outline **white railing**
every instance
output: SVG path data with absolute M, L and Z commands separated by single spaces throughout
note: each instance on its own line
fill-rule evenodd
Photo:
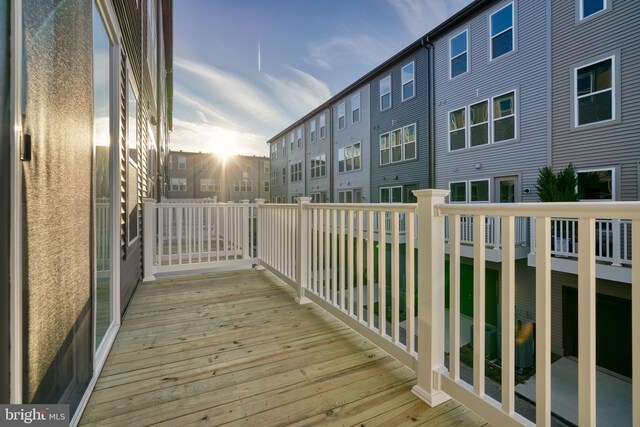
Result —
M 218 203 L 216 196 L 210 198 L 188 199 L 168 198 L 162 197 L 161 203 L 165 204 L 169 203 L 174 204 L 205 204 Z
M 145 203 L 145 217 L 144 230 L 145 248 L 153 248 L 145 252 L 145 280 L 153 280 L 154 274 L 240 265 L 248 265 L 257 263 L 254 247 L 256 228 L 255 205 L 247 203 L 157 203 L 148 199 Z
M 110 208 L 109 198 L 101 198 L 96 200 L 95 206 L 96 208 L 95 216 L 96 238 L 96 269 L 97 273 L 111 270 L 111 252 L 110 245 L 111 233 L 110 214 L 109 210 Z
M 499 217 L 491 216 L 485 218 L 485 244 L 489 247 L 496 249 L 501 248 L 501 221 Z M 474 241 L 474 220 L 473 216 L 464 215 L 460 217 L 460 242 L 465 245 L 473 245 Z M 515 220 L 515 244 L 521 246 L 528 244 L 527 231 L 528 218 L 518 217 Z M 449 242 L 449 221 L 447 216 L 445 219 L 445 240 Z
M 535 270 L 536 425 L 548 426 L 551 418 L 551 286 L 552 224 L 568 224 L 576 218 L 578 225 L 565 235 L 575 237 L 576 253 L 587 254 L 578 257 L 578 393 L 580 425 L 596 425 L 596 278 L 595 269 L 599 243 L 614 227 L 606 224 L 620 224 L 621 259 L 632 260 L 632 241 L 640 242 L 640 202 L 595 203 L 515 204 L 456 205 L 443 203 L 448 192 L 439 190 L 420 190 L 415 192 L 419 203 L 406 205 L 338 204 L 310 204 L 308 198 L 301 198 L 297 205 L 233 204 L 165 204 L 145 203 L 145 247 L 153 247 L 155 251 L 145 252 L 145 271 L 158 272 L 250 263 L 259 264 L 274 272 L 297 291 L 297 302 L 315 302 L 414 370 L 419 378 L 413 392 L 433 407 L 453 397 L 494 425 L 535 425 L 515 411 L 515 256 L 518 242 L 526 231 L 526 218 L 532 222 L 531 246 L 536 249 Z M 473 382 L 466 383 L 460 376 L 460 312 L 461 244 L 473 245 L 473 324 L 485 325 L 486 286 L 485 279 L 486 249 L 500 242 L 500 319 L 502 379 L 500 400 L 485 394 L 485 327 L 473 328 Z M 631 268 L 632 329 L 634 336 L 640 329 L 640 262 Z M 449 368 L 445 367 L 445 246 L 449 248 Z M 633 425 L 640 425 L 640 380 L 633 383 Z M 640 378 L 640 339 L 632 342 L 632 378 Z M 417 239 L 400 240 L 401 218 L 405 216 L 406 235 L 418 235 Z M 257 254 L 249 250 L 256 236 Z M 498 236 L 487 241 L 487 232 Z
M 595 244 L 595 257 L 597 261 L 610 263 L 615 266 L 626 265 L 631 265 L 632 239 L 631 221 L 627 219 L 608 219 L 596 218 L 594 227 L 596 243 Z M 551 218 L 551 252 L 553 256 L 568 258 L 578 258 L 578 220 L 574 218 Z M 532 236 L 535 232 L 535 224 L 532 224 Z M 535 253 L 535 245 L 530 252 Z

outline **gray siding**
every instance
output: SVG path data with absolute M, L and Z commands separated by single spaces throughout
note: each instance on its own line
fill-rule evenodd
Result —
M 640 2 L 613 0 L 610 10 L 582 22 L 576 22 L 576 1 L 552 2 L 553 23 L 552 74 L 553 111 L 552 128 L 552 155 L 554 168 L 561 168 L 572 162 L 577 168 L 616 167 L 617 200 L 639 200 L 638 179 L 638 162 L 640 158 L 640 142 L 637 135 L 640 124 L 640 46 L 638 42 L 640 35 Z M 618 53 L 616 61 L 619 65 L 621 110 L 619 120 L 603 125 L 595 125 L 572 129 L 571 105 L 573 101 L 571 91 L 571 75 L 574 66 L 608 53 Z
M 515 0 L 514 4 L 515 26 L 515 50 L 489 62 L 489 17 L 491 13 L 507 5 L 509 1 L 497 2 L 458 27 L 434 41 L 435 82 L 436 188 L 449 189 L 449 182 L 505 176 L 518 176 L 522 201 L 536 201 L 535 185 L 539 168 L 548 164 L 548 83 L 549 62 L 548 41 L 548 11 L 547 2 L 543 0 Z M 449 152 L 449 112 L 471 105 L 516 90 L 516 140 L 484 145 Z M 469 71 L 452 79 L 449 78 L 449 39 L 464 30 L 468 30 Z M 489 182 L 493 199 L 493 182 Z M 527 195 L 525 189 L 531 190 Z
M 275 197 L 282 197 L 287 198 L 288 194 L 288 176 L 284 184 L 282 181 L 282 170 L 288 168 L 288 158 L 287 156 L 288 150 L 282 148 L 282 138 L 279 139 L 271 143 L 277 146 L 278 157 L 275 159 L 271 158 L 271 163 L 270 165 L 271 173 L 276 172 L 277 178 L 276 185 L 272 186 L 270 195 L 271 201 L 275 201 Z M 270 147 L 270 154 L 271 152 L 271 145 Z
M 286 135 L 289 152 L 287 169 L 288 181 L 288 195 L 287 202 L 291 203 L 295 202 L 295 198 L 301 196 L 305 196 L 305 174 L 307 162 L 306 161 L 306 138 L 305 125 L 301 122 L 299 125 Z M 302 166 L 302 179 L 294 183 L 291 179 L 291 166 L 300 163 Z M 302 140 L 300 148 L 297 144 L 298 129 L 301 129 L 302 133 Z M 289 139 L 292 132 L 294 135 L 294 147 L 292 150 L 289 141 Z
M 317 130 L 318 136 L 315 142 L 307 144 L 306 151 L 305 179 L 306 183 L 306 196 L 310 197 L 315 193 L 325 192 L 328 199 L 331 199 L 330 183 L 331 179 L 331 158 L 332 154 L 331 149 L 331 134 L 333 124 L 331 118 L 331 109 L 327 108 L 316 116 L 318 124 Z M 310 168 L 311 159 L 322 154 L 326 154 L 326 176 L 312 179 Z M 326 114 L 326 122 L 327 130 L 324 138 L 320 138 L 319 131 L 319 117 Z
M 369 202 L 370 188 L 370 131 L 370 97 L 369 84 L 359 88 L 337 102 L 333 104 L 333 122 L 337 124 L 338 116 L 338 104 L 345 101 L 346 111 L 346 128 L 339 130 L 334 126 L 334 136 L 332 169 L 334 178 L 333 201 L 338 202 L 338 192 L 351 189 L 361 189 L 364 198 L 363 202 Z M 338 153 L 340 149 L 361 142 L 361 169 L 356 171 L 338 173 Z M 360 93 L 360 121 L 352 124 L 352 110 L 351 101 L 352 97 Z
M 370 79 L 371 131 L 370 155 L 371 175 L 370 202 L 379 203 L 379 188 L 406 185 L 417 185 L 417 188 L 428 188 L 428 122 L 429 118 L 428 93 L 428 49 L 420 48 L 405 57 L 389 68 L 377 74 Z M 417 150 L 417 156 L 415 160 L 393 163 L 381 166 L 379 142 L 380 135 L 414 123 L 416 124 Z M 401 68 L 411 62 L 415 60 L 415 97 L 402 102 L 401 73 Z M 380 80 L 391 75 L 391 107 L 384 111 L 380 111 Z

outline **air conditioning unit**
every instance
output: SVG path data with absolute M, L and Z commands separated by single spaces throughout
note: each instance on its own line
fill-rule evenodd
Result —
M 493 326 L 485 324 L 485 357 L 490 360 L 494 359 L 498 357 L 498 333 L 497 329 Z M 474 325 L 470 325 L 471 337 L 471 347 L 473 347 L 473 339 Z

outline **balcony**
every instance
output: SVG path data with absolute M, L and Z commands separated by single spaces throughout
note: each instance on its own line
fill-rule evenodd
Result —
M 580 426 L 599 423 L 596 396 L 596 252 L 596 218 L 630 221 L 632 241 L 640 242 L 640 202 L 546 204 L 454 205 L 444 204 L 446 192 L 435 190 L 416 191 L 417 205 L 357 205 L 311 204 L 304 198 L 297 205 L 169 203 L 145 202 L 144 212 L 144 264 L 145 282 L 137 292 L 83 419 L 87 424 L 134 420 L 156 424 L 242 422 L 250 424 L 332 422 L 375 424 L 388 424 L 415 418 L 424 424 L 453 422 L 441 416 L 451 411 L 462 424 L 535 425 L 551 424 L 551 344 L 552 320 L 551 302 L 552 218 L 579 219 L 576 240 L 578 269 L 578 328 L 579 336 L 577 408 Z M 498 395 L 488 393 L 485 372 L 486 328 L 473 327 L 473 367 L 471 379 L 464 376 L 460 355 L 460 261 L 469 228 L 472 233 L 474 325 L 485 325 L 487 231 L 500 238 L 500 375 Z M 520 238 L 516 218 L 532 218 L 535 255 L 535 414 L 527 417 L 515 410 L 516 309 L 516 249 Z M 640 330 L 640 267 L 632 270 L 632 330 Z M 633 425 L 640 424 L 640 383 L 633 383 L 632 408 Z M 633 377 L 640 378 L 640 341 L 633 341 Z M 174 276 L 213 269 L 232 270 L 215 276 Z M 445 311 L 445 252 L 449 252 L 448 307 Z M 268 272 L 236 272 L 251 266 L 263 266 Z M 401 242 L 401 216 L 406 235 L 418 237 Z M 407 393 L 409 388 L 426 406 Z M 317 344 L 319 352 L 306 352 Z

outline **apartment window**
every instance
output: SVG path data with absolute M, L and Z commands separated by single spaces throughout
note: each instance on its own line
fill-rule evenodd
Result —
M 271 146 L 271 160 L 276 160 L 278 157 L 278 150 L 277 143 L 272 143 Z
M 281 141 L 281 145 L 283 157 L 286 153 L 286 139 L 284 136 Z
M 605 169 L 597 169 L 579 170 L 577 173 L 577 188 L 579 200 L 615 200 L 615 190 L 614 169 L 610 168 Z
M 289 137 L 290 141 L 290 152 L 293 152 L 294 150 L 295 136 L 294 132 L 291 132 Z
M 242 180 L 234 180 L 233 187 L 233 191 L 236 192 L 249 192 L 253 191 L 253 181 L 244 179 Z
M 185 178 L 171 178 L 171 191 L 182 192 L 187 191 L 187 179 Z
M 302 163 L 300 162 L 301 163 L 297 163 L 290 166 L 290 182 L 297 182 L 302 181 Z
M 324 114 L 320 116 L 319 121 L 319 137 L 320 139 L 324 139 L 326 136 L 326 118 L 325 114 Z
M 575 121 L 575 127 L 605 121 L 609 121 L 615 119 L 615 96 L 614 85 L 615 74 L 614 57 L 610 57 L 605 60 L 580 67 L 574 68 L 574 84 L 575 96 L 574 101 Z
M 401 72 L 402 94 L 402 101 L 404 101 L 413 98 L 415 94 L 415 64 L 416 63 L 412 62 L 402 67 Z
M 316 141 L 316 123 L 315 119 L 310 122 L 310 139 L 312 143 Z
M 450 203 L 466 203 L 467 199 L 467 183 L 464 181 L 460 182 L 452 182 L 449 184 L 450 192 L 449 199 Z
M 270 192 L 270 182 L 268 181 L 264 181 L 263 184 L 263 191 L 267 193 Z
M 380 165 L 415 159 L 416 157 L 416 124 L 412 124 L 380 135 Z
M 316 203 L 326 203 L 327 201 L 327 197 L 326 192 L 314 192 L 316 193 L 311 193 L 311 202 Z
M 449 113 L 449 150 L 452 151 L 466 148 L 466 108 L 461 108 L 461 109 L 453 111 Z
M 361 166 L 361 143 L 350 145 L 339 149 L 338 156 L 338 172 L 347 172 L 355 170 L 359 170 Z
M 578 0 L 579 14 L 580 20 L 584 19 L 599 13 L 608 9 L 610 0 Z
M 266 162 L 263 162 L 263 169 L 264 173 L 268 174 L 270 171 L 270 164 Z
M 178 169 L 186 169 L 187 167 L 187 165 L 186 156 L 178 156 Z
M 469 199 L 471 203 L 488 203 L 490 199 L 489 198 L 489 180 L 477 180 L 473 181 L 469 181 Z
M 391 78 L 392 77 L 388 76 L 379 81 L 380 96 L 380 110 L 382 111 L 387 109 L 391 107 Z
M 173 155 L 169 155 L 169 169 L 173 169 Z
M 491 15 L 490 19 L 491 33 L 490 48 L 492 60 L 512 51 L 514 48 L 514 30 L 513 3 L 511 3 Z
M 203 157 L 205 158 L 201 158 L 200 163 L 202 171 L 207 169 L 209 164 L 209 160 L 208 157 Z
M 200 179 L 200 191 L 205 192 L 220 192 L 220 182 L 216 179 Z
M 270 175 L 271 183 L 271 187 L 273 187 L 277 185 L 278 181 L 278 172 L 276 171 L 272 171 Z
M 360 102 L 360 95 L 359 93 L 351 97 L 351 108 L 352 120 L 352 124 L 358 123 L 360 120 L 361 115 L 360 112 L 361 103 Z
M 479 103 L 471 105 L 469 108 L 469 133 L 470 145 L 471 147 L 488 144 L 489 140 L 488 131 L 489 133 L 488 116 L 488 112 L 489 104 L 487 100 Z
M 346 124 L 346 118 L 345 103 L 343 102 L 338 105 L 338 130 L 341 130 L 345 128 Z
M 354 189 L 352 190 L 344 190 L 338 192 L 338 203 L 362 203 L 362 189 Z
M 286 168 L 282 168 L 282 176 L 281 174 L 282 180 L 282 184 L 286 184 Z
M 297 130 L 297 147 L 299 150 L 302 146 L 302 127 L 299 127 Z
M 516 123 L 515 116 L 516 112 L 515 107 L 515 92 L 511 92 L 493 98 L 493 142 L 500 142 L 515 139 L 515 129 Z
M 452 78 L 465 73 L 468 71 L 468 31 L 466 30 L 451 38 L 449 43 L 450 45 L 450 77 Z
M 311 165 L 310 169 L 311 173 L 311 178 L 317 178 L 326 176 L 326 154 L 322 154 L 311 159 Z
M 381 187 L 379 191 L 380 197 L 380 203 L 402 203 L 402 186 L 394 186 L 392 187 Z

